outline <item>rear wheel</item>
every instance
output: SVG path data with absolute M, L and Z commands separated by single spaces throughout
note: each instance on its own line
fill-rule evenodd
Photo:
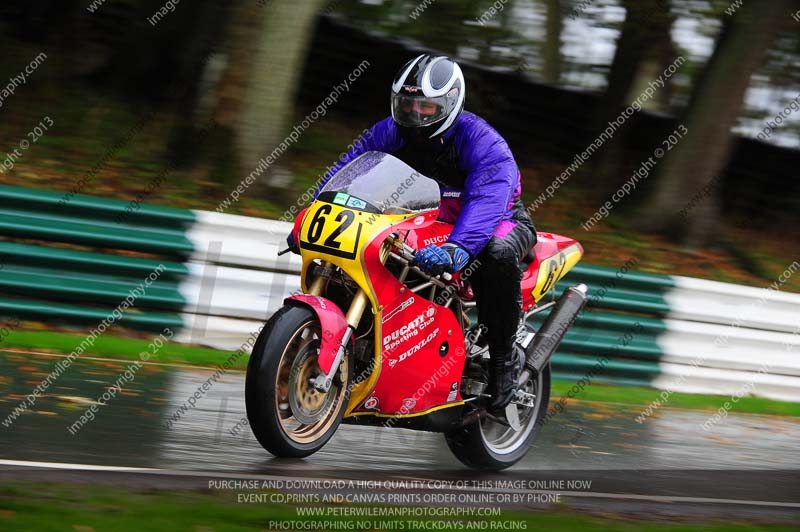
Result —
M 262 446 L 272 454 L 282 457 L 305 457 L 322 448 L 332 436 L 340 424 L 348 398 L 347 389 L 351 373 L 349 356 L 345 356 L 327 393 L 318 392 L 311 384 L 311 380 L 322 372 L 317 363 L 321 341 L 321 328 L 316 314 L 308 307 L 291 306 L 280 309 L 268 322 L 255 345 L 248 365 L 245 390 L 247 417 L 254 434 Z
M 446 434 L 445 438 L 450 449 L 461 462 L 470 467 L 488 470 L 500 470 L 510 467 L 524 457 L 537 437 L 541 428 L 541 421 L 546 415 L 550 392 L 550 367 L 549 365 L 535 378 L 531 378 L 521 389 L 536 396 L 532 407 L 516 405 L 522 429 L 515 431 L 510 427 L 487 418 Z

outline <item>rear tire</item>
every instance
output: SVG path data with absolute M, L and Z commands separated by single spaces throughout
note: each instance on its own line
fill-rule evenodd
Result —
M 321 371 L 317 364 L 321 330 L 318 318 L 311 309 L 301 306 L 285 306 L 274 314 L 259 335 L 248 364 L 245 388 L 245 400 L 248 421 L 255 436 L 262 446 L 275 456 L 299 458 L 309 456 L 323 447 L 333 435 L 341 421 L 349 395 L 347 391 L 351 376 L 350 357 L 346 354 L 328 392 L 323 394 L 313 389 L 307 381 Z
M 549 363 L 532 384 L 535 388 L 536 401 L 533 407 L 529 408 L 518 406 L 522 428 L 517 434 L 510 428 L 488 419 L 483 419 L 467 426 L 445 434 L 447 445 L 458 459 L 464 464 L 475 469 L 488 470 L 501 470 L 512 466 L 526 455 L 541 430 L 541 420 L 546 416 L 550 393 L 550 368 Z

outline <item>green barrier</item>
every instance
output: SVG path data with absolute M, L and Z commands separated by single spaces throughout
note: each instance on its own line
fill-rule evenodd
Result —
M 14 299 L 4 297 L 0 299 L 0 314 L 11 315 L 24 319 L 29 319 L 50 322 L 59 322 L 84 325 L 92 323 L 96 324 L 105 319 L 115 310 L 116 306 L 107 308 L 87 307 L 56 302 L 25 299 Z M 185 324 L 178 313 L 155 312 L 143 313 L 130 310 L 124 313 L 120 323 L 127 327 L 151 331 L 163 330 L 164 327 L 169 327 L 176 331 L 180 330 Z
M 564 277 L 571 282 L 576 279 L 598 289 L 608 283 L 613 282 L 615 286 L 629 287 L 642 290 L 652 291 L 656 289 L 665 290 L 674 287 L 674 282 L 670 276 L 634 271 L 623 271 L 613 268 L 583 264 L 579 263 Z
M 594 354 L 598 356 L 603 355 L 618 357 L 625 357 L 646 360 L 658 360 L 663 353 L 656 342 L 656 337 L 647 335 L 632 333 L 632 339 L 625 346 L 618 332 L 595 331 L 574 327 L 566 335 L 561 345 L 561 349 L 577 352 Z
M 0 276 L 0 287 L 9 293 L 67 300 L 110 303 L 116 305 L 141 285 L 143 294 L 137 297 L 136 302 L 137 307 L 145 306 L 167 310 L 181 310 L 187 302 L 179 292 L 177 283 L 157 280 L 145 288 L 141 279 L 114 277 L 92 272 L 68 271 L 11 265 L 7 265 Z
M 620 378 L 639 379 L 650 381 L 661 373 L 657 363 L 619 359 L 611 359 L 591 377 L 601 380 L 611 380 Z M 591 373 L 601 359 L 601 356 L 585 356 L 569 353 L 556 353 L 551 360 L 553 369 L 553 375 L 558 378 L 563 378 L 564 374 L 575 375 L 579 378 L 587 375 L 587 371 Z
M 655 336 L 666 331 L 666 327 L 663 320 L 659 319 L 636 315 L 616 313 L 607 313 L 585 309 L 578 317 L 575 323 L 576 326 L 591 330 L 616 331 L 620 334 L 629 331 L 636 330 L 638 335 L 643 333 Z M 529 321 L 536 326 L 540 325 L 549 313 L 549 309 L 533 316 Z
M 135 290 L 136 300 L 119 321 L 126 327 L 145 330 L 160 330 L 167 325 L 177 330 L 184 326 L 180 315 L 187 303 L 179 290 L 179 283 L 191 273 L 184 261 L 195 249 L 185 233 L 197 219 L 192 211 L 94 197 L 0 185 L 0 233 L 7 239 L 0 242 L 0 313 L 25 319 L 81 325 L 100 322 Z M 162 270 L 151 286 L 136 290 L 157 269 Z M 74 248 L 83 245 L 91 250 Z
M 0 205 L 12 205 L 24 210 L 64 214 L 115 221 L 124 213 L 128 211 L 124 218 L 125 222 L 151 226 L 181 228 L 194 223 L 196 217 L 190 210 L 145 204 L 140 204 L 135 207 L 129 202 L 80 194 L 70 195 L 68 193 L 0 185 Z
M 187 255 L 194 251 L 194 246 L 185 236 L 183 231 L 162 229 L 133 227 L 99 222 L 86 218 L 69 218 L 64 216 L 2 208 L 0 212 L 0 233 L 17 237 L 78 244 L 96 247 L 131 250 L 170 255 L 180 254 Z
M 593 378 L 592 383 L 603 383 L 612 385 L 625 386 L 649 387 L 653 384 L 650 378 L 645 378 L 627 377 L 616 375 L 601 375 Z M 553 378 L 573 384 L 586 377 L 584 373 L 574 372 L 568 368 L 561 366 L 558 370 L 554 369 L 553 374 Z M 558 364 L 557 360 L 554 364 Z
M 101 271 L 108 274 L 129 276 L 135 278 L 143 278 L 158 267 L 163 266 L 163 272 L 159 279 L 180 279 L 186 277 L 189 271 L 186 265 L 182 263 L 100 253 L 60 248 L 31 245 L 0 241 L 0 260 L 4 264 L 14 264 L 34 266 L 45 266 L 82 271 Z
M 555 284 L 556 295 L 560 295 L 567 287 L 581 283 L 585 283 L 589 287 L 587 304 L 589 307 L 628 312 L 632 312 L 662 316 L 668 315 L 670 309 L 668 304 L 664 299 L 661 285 L 656 286 L 651 290 L 628 288 L 606 288 L 602 285 L 592 284 L 588 279 L 569 273 L 564 279 Z

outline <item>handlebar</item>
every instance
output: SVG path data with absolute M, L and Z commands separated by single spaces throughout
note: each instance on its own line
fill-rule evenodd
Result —
M 402 246 L 402 251 L 405 259 L 411 264 L 414 259 L 416 254 L 415 250 L 403 242 Z M 447 272 L 443 272 L 442 274 L 438 276 L 448 282 L 452 281 L 453 277 L 451 273 Z M 292 247 L 287 247 L 287 248 L 278 252 L 276 256 L 281 256 L 291 251 Z
M 409 265 L 413 264 L 416 254 L 416 250 L 415 250 L 403 242 L 402 243 L 402 254 L 404 259 L 408 261 Z M 444 280 L 448 282 L 452 281 L 453 277 L 451 273 L 447 272 L 444 272 L 440 275 L 434 277 L 440 277 Z

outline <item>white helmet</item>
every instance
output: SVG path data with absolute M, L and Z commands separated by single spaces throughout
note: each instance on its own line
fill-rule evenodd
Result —
M 408 62 L 397 74 L 392 84 L 391 103 L 391 112 L 395 123 L 406 138 L 429 139 L 444 133 L 453 125 L 464 108 L 465 94 L 465 80 L 459 65 L 449 57 L 424 54 Z

